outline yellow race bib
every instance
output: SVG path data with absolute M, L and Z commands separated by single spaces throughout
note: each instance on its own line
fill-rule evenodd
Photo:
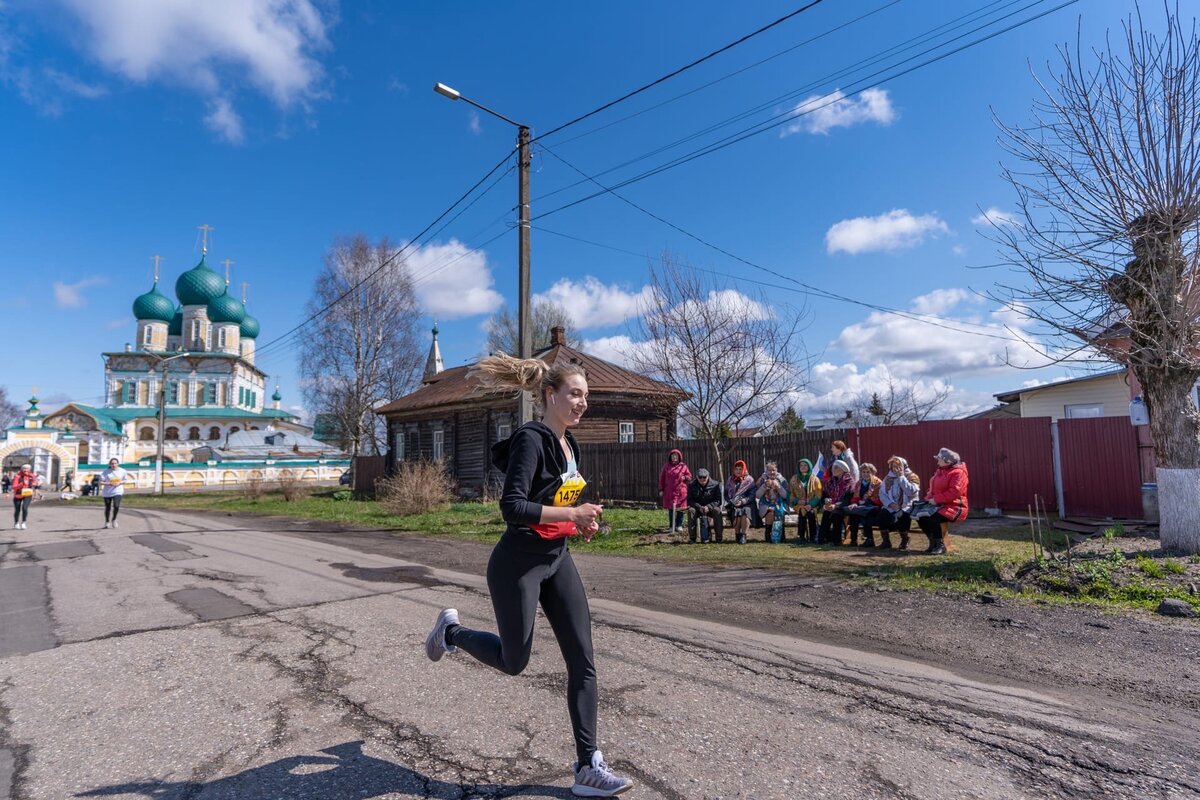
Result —
M 556 507 L 562 507 L 573 506 L 579 499 L 587 483 L 580 475 L 576 474 L 566 479 L 555 494 L 552 505 Z

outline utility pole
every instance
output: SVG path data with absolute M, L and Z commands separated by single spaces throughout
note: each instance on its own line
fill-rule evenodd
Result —
M 159 357 L 157 365 L 160 369 L 160 377 L 158 391 L 158 422 L 155 473 L 155 494 L 163 495 L 163 472 L 166 394 L 167 363 L 171 361 L 192 355 L 185 351 L 166 358 Z
M 519 357 L 525 359 L 532 358 L 532 346 L 530 286 L 530 170 L 531 163 L 530 148 L 531 131 L 529 127 L 521 125 L 519 129 L 518 140 L 519 190 L 519 289 L 518 312 L 518 341 Z M 522 391 L 519 396 L 519 425 L 533 420 L 533 410 L 530 393 Z

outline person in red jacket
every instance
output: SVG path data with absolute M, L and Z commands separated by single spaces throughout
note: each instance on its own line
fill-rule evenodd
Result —
M 682 452 L 677 449 L 671 449 L 667 463 L 661 469 L 658 485 L 662 499 L 662 507 L 669 511 L 670 525 L 670 532 L 682 531 L 684 527 L 684 514 L 688 506 L 687 497 L 687 485 L 692 479 L 692 473 L 684 461 Z
M 941 448 L 936 456 L 937 468 L 929 483 L 929 489 L 925 499 L 938 505 L 937 513 L 919 519 L 919 525 L 929 539 L 929 546 L 926 552 L 933 555 L 946 554 L 949 524 L 963 521 L 968 515 L 968 494 L 969 476 L 967 468 L 957 453 L 947 448 Z
M 38 484 L 38 477 L 32 470 L 31 465 L 25 464 L 12 480 L 12 493 L 14 505 L 14 529 L 27 529 L 27 522 L 28 510 Z

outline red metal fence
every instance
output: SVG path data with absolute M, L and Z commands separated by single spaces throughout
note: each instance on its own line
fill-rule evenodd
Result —
M 1024 512 L 1038 494 L 1047 509 L 1057 510 L 1052 424 L 1049 417 L 1020 419 L 980 419 L 929 421 L 914 425 L 829 430 L 727 441 L 722 448 L 725 475 L 734 459 L 744 459 L 755 476 L 761 473 L 765 460 L 777 460 L 781 470 L 790 476 L 800 458 L 814 459 L 823 451 L 829 459 L 829 445 L 836 439 L 847 441 L 861 462 L 871 462 L 881 469 L 892 454 L 906 457 L 927 487 L 938 449 L 945 446 L 960 453 L 970 471 L 969 501 L 975 509 L 994 508 Z M 1127 417 L 1058 421 L 1065 512 L 1073 515 L 1138 519 L 1142 516 L 1138 446 L 1135 432 Z M 584 445 L 581 451 L 584 470 L 594 494 L 606 500 L 657 501 L 657 477 L 670 449 L 680 449 L 693 471 L 704 465 L 717 475 L 709 440 L 680 440 L 671 442 Z
M 1085 419 L 1062 419 L 1058 423 L 1064 504 L 1071 515 L 1138 519 L 1142 517 L 1142 503 L 1136 430 L 1125 417 L 1104 417 Z

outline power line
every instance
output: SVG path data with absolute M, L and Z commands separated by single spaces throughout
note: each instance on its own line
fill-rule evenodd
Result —
M 830 299 L 853 304 L 874 310 L 961 333 L 1009 341 L 1019 341 L 1015 338 L 958 328 L 939 321 L 931 315 L 919 315 L 841 295 L 806 283 L 784 273 L 761 265 L 734 253 L 707 240 L 654 213 L 614 191 L 608 190 L 613 196 L 642 213 L 711 249 L 727 257 L 780 279 L 796 284 L 802 290 L 791 290 L 786 287 L 774 287 L 807 294 L 814 294 Z M 542 149 L 561 162 L 598 185 L 603 186 L 565 159 L 543 144 Z M 609 247 L 603 244 L 552 231 L 542 226 L 537 226 L 539 230 L 601 247 Z M 700 271 L 731 277 L 725 273 L 695 268 Z
M 558 212 L 595 198 L 609 191 L 636 183 L 771 130 L 800 117 L 806 116 L 834 104 L 854 97 L 869 89 L 889 82 L 997 37 L 1078 2 L 1080 0 L 1067 0 L 1058 5 L 933 57 L 890 75 L 883 74 L 898 66 L 915 60 L 948 44 L 992 25 L 999 20 L 994 20 L 960 36 L 927 49 L 916 55 L 859 79 L 852 85 L 857 87 L 833 97 L 819 98 L 827 101 L 821 105 L 810 107 L 803 111 L 791 110 L 772 116 L 768 120 L 742 129 L 728 136 L 619 182 L 608 189 L 589 194 L 538 215 L 535 220 Z M 597 174 L 601 175 L 648 157 L 644 155 L 616 167 L 607 169 Z M 1048 0 L 1036 0 L 1028 6 L 1006 15 L 1002 19 L 1041 4 Z M 677 146 L 673 144 L 660 148 L 657 152 Z M 871 79 L 883 75 L 877 82 Z M 577 181 L 573 186 L 586 181 Z
M 384 261 L 372 272 L 349 288 L 335 299 L 283 334 L 271 340 L 255 351 L 260 352 L 268 350 L 279 342 L 296 333 L 340 302 L 377 275 L 408 250 L 417 244 L 421 238 L 443 219 L 485 182 L 510 159 L 517 149 L 513 148 L 482 177 L 422 230 L 395 253 Z
M 812 0 L 810 2 L 744 36 L 709 53 L 663 76 L 556 127 L 532 140 L 536 141 L 550 136 L 604 111 L 647 90 L 683 73 L 755 37 L 820 4 L 824 0 Z

